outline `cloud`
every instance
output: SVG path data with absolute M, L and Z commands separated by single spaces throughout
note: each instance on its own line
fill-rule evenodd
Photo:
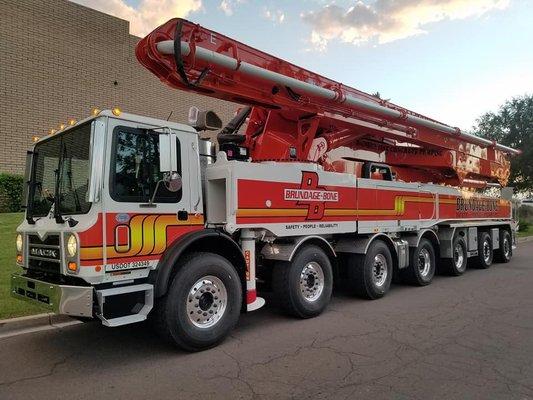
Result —
M 231 16 L 233 13 L 233 7 L 232 3 L 228 0 L 224 0 L 220 3 L 219 8 L 219 9 L 223 11 L 227 16 Z
M 462 19 L 476 17 L 496 9 L 505 9 L 511 0 L 378 0 L 367 4 L 357 0 L 350 8 L 346 8 L 333 4 L 327 5 L 317 11 L 313 11 L 301 14 L 302 19 L 312 26 L 310 42 L 317 50 L 325 50 L 329 41 L 336 40 L 357 45 L 370 42 L 382 44 L 426 33 L 424 27 L 428 24 L 444 20 Z
M 126 20 L 130 22 L 130 33 L 139 36 L 144 36 L 163 23 L 174 17 L 184 17 L 191 13 L 199 10 L 202 6 L 202 0 L 140 0 L 137 7 L 130 6 L 123 0 L 71 0 L 77 3 Z
M 222 0 L 218 8 L 226 14 L 226 16 L 230 16 L 233 15 L 234 9 L 238 4 L 241 4 L 246 2 L 246 0 Z
M 278 9 L 276 10 L 271 10 L 265 7 L 263 9 L 263 17 L 275 23 L 277 23 L 282 24 L 285 20 L 286 17 L 284 12 L 283 11 Z

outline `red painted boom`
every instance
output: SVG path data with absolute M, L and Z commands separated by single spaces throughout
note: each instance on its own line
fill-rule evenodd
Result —
M 518 151 L 467 133 L 314 73 L 183 19 L 172 19 L 155 30 L 139 42 L 136 48 L 136 55 L 140 63 L 171 87 L 252 106 L 245 135 L 239 139 L 240 144 L 247 147 L 254 161 L 269 160 L 304 160 L 317 161 L 330 170 L 338 169 L 340 164 L 330 157 L 330 151 L 343 146 L 353 150 L 366 150 L 382 155 L 385 162 L 393 166 L 399 179 L 407 181 L 437 182 L 460 186 L 483 187 L 491 183 L 506 184 L 509 176 L 509 162 L 507 156 Z

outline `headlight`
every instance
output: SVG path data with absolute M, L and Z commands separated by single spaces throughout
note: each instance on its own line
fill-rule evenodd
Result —
M 74 257 L 77 253 L 77 246 L 78 248 L 77 240 L 75 236 L 76 235 L 70 235 L 67 241 L 67 250 L 68 254 L 70 257 Z
M 23 238 L 21 234 L 19 232 L 16 237 L 16 248 L 18 253 L 22 252 L 23 246 Z

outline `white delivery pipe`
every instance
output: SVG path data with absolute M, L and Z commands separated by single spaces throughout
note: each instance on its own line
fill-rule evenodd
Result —
M 335 91 L 289 77 L 254 65 L 243 61 L 239 62 L 234 58 L 200 47 L 195 47 L 195 58 L 230 70 L 239 71 L 246 75 L 270 81 L 282 86 L 287 86 L 297 92 L 303 92 L 309 95 L 330 100 L 335 100 L 338 96 Z M 459 131 L 457 129 L 444 124 L 407 114 L 405 117 L 406 121 L 411 123 L 454 135 L 460 135 L 464 137 L 469 141 L 481 145 L 490 146 L 494 143 L 487 139 Z M 353 106 L 358 109 L 369 111 L 385 116 L 395 118 L 403 117 L 400 111 L 390 108 L 348 95 L 347 95 L 342 103 Z M 174 54 L 174 40 L 168 40 L 157 43 L 157 48 L 160 53 L 170 55 Z M 496 148 L 507 153 L 520 154 L 520 151 L 499 144 L 495 144 Z M 190 55 L 190 47 L 187 42 L 181 41 L 181 52 L 184 57 Z

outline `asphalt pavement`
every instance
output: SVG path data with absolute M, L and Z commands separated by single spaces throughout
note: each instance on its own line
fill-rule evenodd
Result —
M 194 354 L 185 353 L 165 345 L 145 324 L 111 329 L 92 323 L 23 335 L 0 340 L 0 399 L 92 399 L 286 399 L 533 399 L 533 242 L 521 244 L 510 264 L 497 264 L 486 270 L 469 269 L 462 277 L 436 277 L 431 286 L 418 288 L 395 284 L 387 297 L 375 302 L 354 298 L 342 290 L 337 291 L 328 310 L 319 317 L 308 320 L 297 320 L 282 315 L 272 306 L 241 317 L 238 327 L 228 339 L 217 348 Z

